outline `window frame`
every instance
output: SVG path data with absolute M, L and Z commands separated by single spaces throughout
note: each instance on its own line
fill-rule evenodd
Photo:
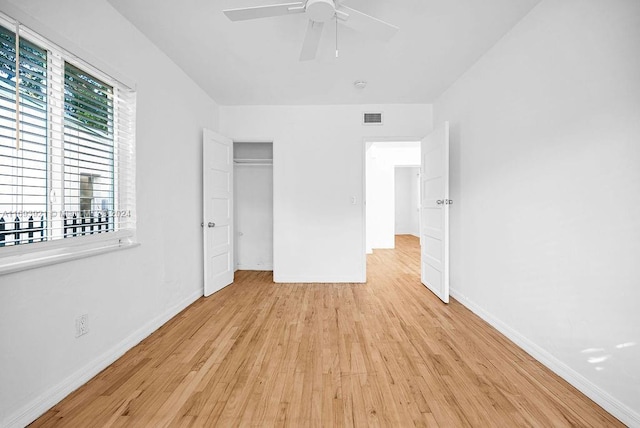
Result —
M 121 153 L 121 140 L 118 130 L 120 109 L 114 105 L 114 176 L 113 201 L 114 215 L 133 217 L 122 229 L 118 218 L 113 218 L 115 230 L 104 233 L 90 234 L 65 238 L 51 239 L 45 241 L 0 247 L 0 275 L 77 259 L 138 246 L 136 234 L 135 203 L 136 199 L 135 184 L 135 173 L 136 169 L 135 154 L 136 93 L 132 86 L 126 84 L 78 57 L 57 43 L 46 38 L 30 28 L 0 12 L 0 24 L 14 33 L 19 25 L 19 36 L 47 51 L 47 56 L 55 56 L 57 60 L 62 62 L 63 76 L 65 62 L 112 86 L 114 93 L 118 91 L 128 91 L 127 109 L 132 110 L 129 119 L 131 126 L 131 134 L 125 143 L 131 159 L 121 160 L 127 153 Z M 48 131 L 47 140 L 47 168 L 50 169 L 54 156 L 48 151 L 55 150 L 52 137 Z M 51 202 L 47 196 L 48 222 L 60 214 L 53 210 Z M 48 122 L 52 119 L 51 107 L 48 106 L 47 127 L 50 132 L 53 125 Z M 51 177 L 47 172 L 47 195 L 53 189 Z M 122 193 L 127 200 L 123 207 L 120 199 Z M 49 85 L 54 79 L 48 75 L 47 80 Z M 65 124 L 58 124 L 64 129 Z M 64 95 L 64 84 L 61 91 Z M 61 116 L 64 121 L 64 111 Z M 61 229 L 60 234 L 65 234 Z

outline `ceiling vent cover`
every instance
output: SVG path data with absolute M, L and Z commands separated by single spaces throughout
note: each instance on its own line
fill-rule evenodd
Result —
M 367 112 L 363 113 L 363 124 L 366 125 L 382 125 L 383 121 L 382 114 L 382 112 Z

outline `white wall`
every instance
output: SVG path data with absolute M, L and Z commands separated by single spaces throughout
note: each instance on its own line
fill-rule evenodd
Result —
M 439 99 L 434 107 L 436 122 L 451 121 L 452 199 L 456 202 L 451 211 L 451 284 L 453 295 L 487 319 L 628 424 L 640 427 L 640 262 L 640 3 L 636 0 L 544 0 Z
M 240 141 L 269 140 L 274 142 L 274 277 L 277 282 L 356 282 L 365 280 L 364 214 L 362 203 L 363 194 L 364 139 L 378 137 L 422 137 L 431 130 L 431 105 L 354 105 L 328 106 L 254 106 L 220 107 L 221 133 Z M 384 126 L 362 126 L 361 113 L 369 111 L 384 111 Z M 357 203 L 351 204 L 354 196 Z
M 366 183 L 366 230 L 367 252 L 371 253 L 373 249 L 391 249 L 395 247 L 396 224 L 395 219 L 395 168 L 399 166 L 420 165 L 420 141 L 408 141 L 406 142 L 378 142 L 368 143 L 366 165 Z
M 70 41 L 66 47 L 75 46 L 74 50 L 90 52 L 89 62 L 102 64 L 134 82 L 137 88 L 137 209 L 139 247 L 8 275 L 0 276 L 0 426 L 25 424 L 59 400 L 202 294 L 201 183 L 201 136 L 203 127 L 217 128 L 217 106 L 173 63 L 103 0 L 87 2 L 80 0 L 2 0 L 0 9 L 42 32 L 52 32 Z M 75 317 L 85 313 L 89 315 L 89 334 L 75 339 Z
M 420 167 L 395 167 L 395 234 L 407 234 L 419 237 L 419 213 L 418 208 L 419 204 L 418 181 Z

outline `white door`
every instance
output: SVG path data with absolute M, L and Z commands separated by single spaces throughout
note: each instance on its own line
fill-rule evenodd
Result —
M 204 268 L 204 295 L 208 296 L 233 282 L 234 277 L 233 260 L 233 147 L 232 140 L 210 130 L 204 129 L 203 136 L 203 192 Z
M 437 127 L 433 132 L 422 140 L 421 147 L 421 229 L 420 233 L 421 249 L 421 282 L 447 304 L 449 299 L 449 207 L 452 202 L 449 198 L 449 122 L 445 122 Z

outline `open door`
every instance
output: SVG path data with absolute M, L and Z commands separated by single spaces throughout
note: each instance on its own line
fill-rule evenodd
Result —
M 204 129 L 203 136 L 203 221 L 204 263 L 204 295 L 208 296 L 233 282 L 234 277 L 233 260 L 233 147 L 232 140 L 210 130 Z
M 452 202 L 449 198 L 449 122 L 445 122 L 421 141 L 421 221 L 420 225 L 421 257 L 421 282 L 445 303 L 449 303 L 449 207 Z

